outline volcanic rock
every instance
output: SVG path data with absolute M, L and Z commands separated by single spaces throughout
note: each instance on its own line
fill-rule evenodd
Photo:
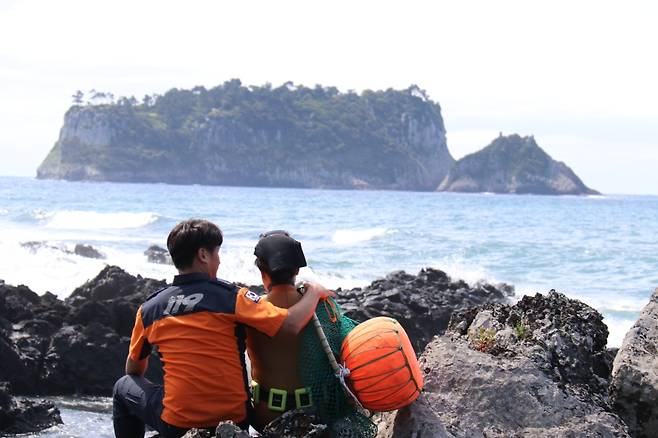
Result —
M 133 276 L 114 266 L 108 266 L 95 278 L 77 289 L 63 302 L 54 295 L 49 293 L 39 296 L 24 286 L 0 285 L 0 380 L 10 381 L 17 392 L 23 394 L 63 394 L 78 393 L 94 395 L 110 395 L 114 383 L 123 373 L 131 333 L 137 309 L 149 294 L 163 287 L 165 282 Z M 155 350 L 151 357 L 147 377 L 155 382 L 162 382 L 161 362 Z
M 547 295 L 525 296 L 514 306 L 494 304 L 481 309 L 472 309 L 454 314 L 450 322 L 448 332 L 464 336 L 476 349 L 496 355 L 509 356 L 525 356 L 532 359 L 541 370 L 558 382 L 585 385 L 592 391 L 602 393 L 606 391 L 609 377 L 609 356 L 606 346 L 608 331 L 599 312 L 583 303 L 551 290 Z
M 327 426 L 321 422 L 315 414 L 309 411 L 302 409 L 295 409 L 297 410 L 287 411 L 267 425 L 261 434 L 257 435 L 263 438 L 291 438 L 306 437 L 311 438 L 316 437 L 318 438 L 326 436 Z M 242 430 L 231 421 L 224 421 L 219 424 L 214 432 L 206 429 L 192 429 L 185 434 L 182 438 L 249 438 L 249 433 Z
M 421 270 L 417 276 L 408 274 L 403 271 L 394 272 L 381 279 L 376 280 L 363 289 L 358 288 L 347 291 L 339 291 L 336 299 L 342 307 L 347 316 L 359 322 L 378 316 L 387 316 L 397 319 L 405 329 L 417 353 L 421 352 L 433 336 L 444 332 L 453 312 L 490 303 L 507 303 L 509 298 L 513 293 L 513 287 L 505 284 L 493 285 L 481 282 L 471 286 L 461 280 L 453 281 L 445 272 L 435 269 L 427 268 Z
M 76 244 L 74 248 L 73 253 L 80 256 L 88 258 L 101 259 L 105 259 L 105 256 L 91 245 Z
M 168 250 L 165 249 L 156 245 L 151 245 L 143 254 L 147 256 L 147 260 L 149 263 L 164 264 L 168 264 L 172 266 L 173 262 L 169 253 Z
M 73 250 L 68 249 L 63 245 L 56 246 L 44 241 L 30 241 L 21 243 L 21 246 L 34 254 L 41 249 L 47 249 L 60 251 L 67 254 L 73 254 L 88 258 L 100 259 L 104 259 L 105 257 L 102 253 L 90 245 L 80 244 L 81 243 L 76 244 Z
M 0 382 L 0 435 L 14 434 L 33 433 L 50 427 L 62 423 L 59 411 L 52 403 L 44 401 L 18 400 L 12 397 L 8 382 Z
M 616 437 L 628 437 L 626 426 L 617 416 L 607 411 L 599 400 L 577 386 L 563 385 L 538 367 L 534 360 L 525 356 L 497 356 L 475 349 L 467 338 L 442 336 L 434 339 L 421 356 L 419 362 L 424 374 L 425 384 L 424 392 L 416 402 L 408 407 L 388 415 L 380 436 L 405 438 L 413 436 L 418 438 L 451 437 L 583 437 L 587 436 Z
M 621 347 L 614 361 L 610 391 L 614 409 L 626 422 L 635 436 L 642 438 L 653 438 L 658 437 L 658 289 L 656 289 L 634 325 L 626 335 Z

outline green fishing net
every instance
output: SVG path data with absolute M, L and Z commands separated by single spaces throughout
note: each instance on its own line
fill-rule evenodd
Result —
M 373 438 L 377 433 L 377 428 L 369 418 L 358 412 L 351 399 L 344 391 L 323 349 L 312 320 L 306 327 L 302 334 L 298 368 L 303 384 L 310 389 L 314 406 L 319 417 L 330 426 L 331 437 L 348 438 Z M 326 337 L 336 359 L 340 364 L 340 352 L 343 339 L 358 323 L 343 315 L 339 305 L 331 298 L 319 303 L 315 312 L 320 322 Z

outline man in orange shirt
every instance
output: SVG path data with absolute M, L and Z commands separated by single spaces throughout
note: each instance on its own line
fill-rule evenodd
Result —
M 251 409 L 244 356 L 247 325 L 271 337 L 298 334 L 311 318 L 319 299 L 335 295 L 318 284 L 307 284 L 308 291 L 298 303 L 288 309 L 278 308 L 247 289 L 216 278 L 220 262 L 219 249 L 223 241 L 222 233 L 216 225 L 208 221 L 191 219 L 176 225 L 168 236 L 167 245 L 173 261 L 179 272 L 172 285 L 151 295 L 138 310 L 125 369 L 126 375 L 117 381 L 114 388 L 113 419 L 116 438 L 143 437 L 146 423 L 165 437 L 180 437 L 190 428 L 214 428 L 221 420 L 231 420 L 246 429 L 248 425 L 248 414 Z M 157 346 L 164 368 L 164 386 L 156 385 L 144 378 L 152 346 Z

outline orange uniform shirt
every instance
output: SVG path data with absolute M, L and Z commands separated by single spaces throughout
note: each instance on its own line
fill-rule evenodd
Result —
M 172 425 L 183 428 L 200 427 L 213 427 L 223 420 L 232 420 L 237 423 L 245 420 L 249 401 L 249 392 L 244 357 L 246 335 L 245 324 L 270 336 L 276 335 L 289 311 L 274 306 L 249 290 L 221 280 L 214 280 L 205 274 L 195 273 L 176 276 L 172 285 L 150 296 L 138 310 L 130 344 L 129 357 L 136 362 L 150 355 L 152 346 L 157 346 L 164 366 L 164 391 L 162 420 Z

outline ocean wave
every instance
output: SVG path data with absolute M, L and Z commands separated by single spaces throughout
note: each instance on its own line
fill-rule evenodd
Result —
M 461 254 L 454 254 L 441 258 L 440 260 L 429 263 L 430 266 L 445 272 L 451 277 L 453 281 L 463 280 L 471 286 L 480 281 L 485 281 L 492 284 L 499 282 L 485 267 L 475 263 L 470 262 Z
M 334 232 L 332 236 L 332 242 L 341 245 L 349 245 L 364 242 L 385 236 L 386 235 L 395 233 L 396 231 L 388 228 L 378 227 L 377 228 L 355 229 L 340 229 Z
M 123 229 L 140 228 L 156 222 L 159 218 L 157 214 L 149 212 L 142 212 L 138 213 L 126 212 L 103 213 L 91 211 L 63 210 L 46 215 L 42 218 L 46 221 L 45 226 L 51 229 L 69 229 L 82 230 L 105 229 Z
M 607 341 L 607 345 L 609 348 L 616 347 L 620 347 L 627 333 L 634 324 L 637 318 L 620 318 L 604 314 L 604 322 L 609 329 L 609 333 Z

